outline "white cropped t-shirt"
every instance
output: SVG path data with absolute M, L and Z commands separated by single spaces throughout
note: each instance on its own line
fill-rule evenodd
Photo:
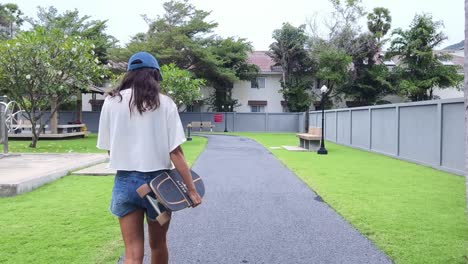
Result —
M 160 94 L 160 107 L 153 111 L 148 111 L 141 114 L 135 108 L 130 115 L 129 102 L 132 92 L 131 88 L 121 91 L 122 101 L 119 96 L 113 97 L 107 96 L 103 105 L 100 117 L 97 148 L 110 151 L 110 168 L 117 170 L 148 172 L 164 169 L 172 169 L 172 164 L 170 158 L 170 152 L 186 141 L 185 135 L 176 104 L 168 96 Z

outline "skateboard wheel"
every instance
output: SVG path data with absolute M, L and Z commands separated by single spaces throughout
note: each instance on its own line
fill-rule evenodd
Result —
M 171 215 L 169 213 L 165 212 L 162 213 L 156 217 L 157 222 L 162 226 L 166 224 L 171 219 Z
M 149 185 L 148 184 L 144 184 L 142 185 L 136 190 L 138 194 L 141 198 L 143 198 L 147 195 L 151 193 L 152 191 Z

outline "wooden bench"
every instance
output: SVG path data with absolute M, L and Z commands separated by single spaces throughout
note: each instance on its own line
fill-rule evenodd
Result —
M 309 129 L 308 133 L 300 133 L 295 135 L 299 138 L 299 147 L 306 149 L 309 151 L 317 151 L 320 146 L 321 141 L 322 139 L 321 135 L 322 131 L 322 129 L 317 127 L 309 127 Z
M 213 132 L 214 125 L 209 121 L 202 121 L 204 122 L 197 121 L 193 121 L 187 125 L 187 127 L 191 127 L 193 129 L 199 129 L 200 133 L 204 128 L 210 129 L 210 132 Z

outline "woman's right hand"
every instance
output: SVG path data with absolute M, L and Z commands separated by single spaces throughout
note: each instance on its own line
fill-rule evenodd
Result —
M 171 160 L 179 173 L 183 179 L 184 184 L 187 186 L 189 198 L 190 198 L 193 204 L 192 207 L 196 207 L 202 203 L 202 199 L 196 190 L 193 181 L 190 171 L 181 147 L 179 146 L 173 150 L 170 154 Z
M 201 204 L 202 203 L 202 199 L 200 195 L 198 194 L 196 190 L 192 190 L 191 192 L 189 189 L 188 194 L 193 204 L 192 207 L 195 207 Z

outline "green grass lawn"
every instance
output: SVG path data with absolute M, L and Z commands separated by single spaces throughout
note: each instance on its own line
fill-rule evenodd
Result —
M 105 151 L 100 150 L 96 148 L 97 134 L 90 134 L 83 138 L 77 138 L 61 140 L 39 140 L 36 148 L 30 148 L 29 145 L 31 141 L 29 140 L 9 140 L 9 146 L 10 152 L 23 153 L 105 153 Z
M 0 198 L 0 263 L 114 263 L 123 252 L 123 243 L 121 239 L 118 220 L 109 213 L 108 209 L 114 177 L 72 176 L 68 176 L 28 193 L 14 197 Z M 66 152 L 70 150 L 78 152 L 93 152 L 92 146 L 95 146 L 96 140 L 95 136 L 84 139 L 54 141 L 47 147 L 43 144 L 38 144 L 44 146 L 43 150 L 51 152 Z M 192 141 L 184 144 L 183 148 L 188 161 L 192 164 L 206 145 L 206 138 L 194 137 Z M 15 152 L 19 149 L 23 152 L 22 148 L 15 146 Z M 58 145 L 58 149 L 53 148 Z
M 287 145 L 298 145 L 298 139 L 292 134 L 268 134 L 238 133 L 240 135 L 252 138 L 262 144 L 323 198 L 323 200 L 371 240 L 397 263 L 468 263 L 468 225 L 466 216 L 465 189 L 464 178 L 407 162 L 376 154 L 330 143 L 326 145 L 330 155 L 318 155 L 313 152 L 291 152 L 284 150 L 273 150 L 268 147 Z

